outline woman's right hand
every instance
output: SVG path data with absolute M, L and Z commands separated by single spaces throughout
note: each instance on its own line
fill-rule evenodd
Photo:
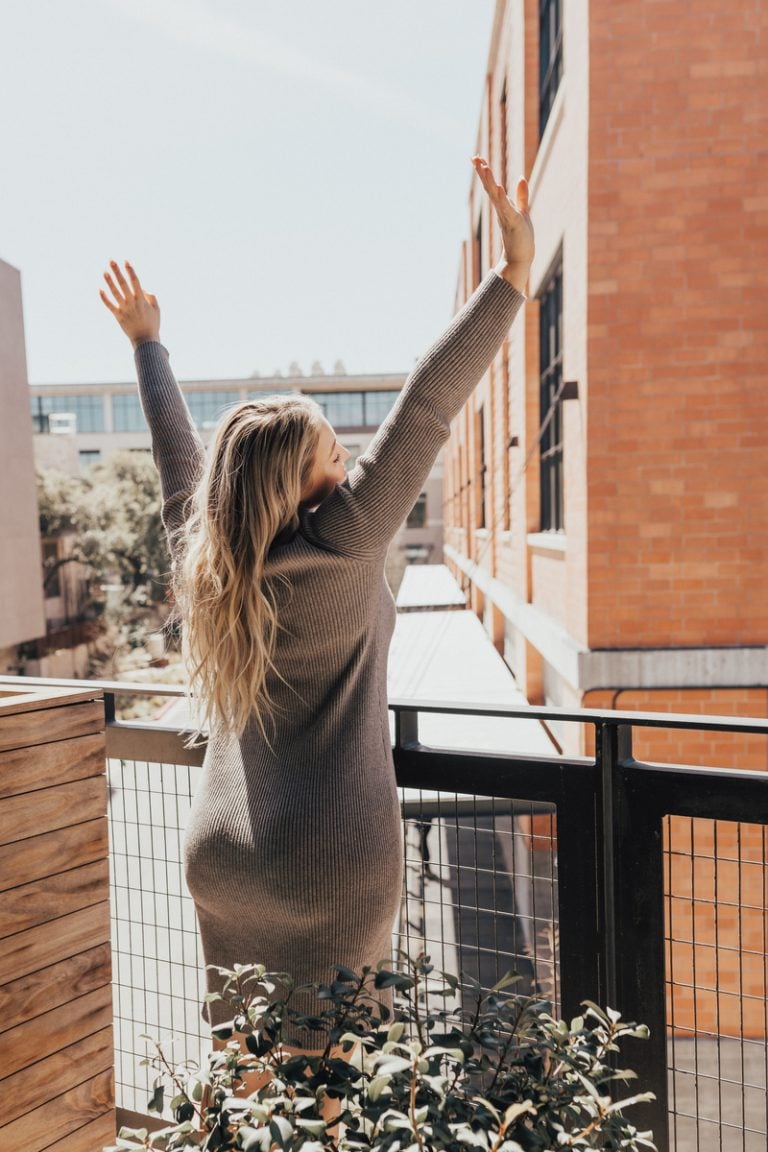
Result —
M 125 261 L 127 280 L 116 261 L 110 261 L 110 271 L 103 274 L 112 296 L 112 300 L 102 288 L 99 294 L 104 304 L 112 313 L 135 348 L 148 341 L 159 341 L 160 323 L 160 310 L 156 297 L 142 289 L 138 276 L 130 263 Z
M 471 162 L 489 198 L 498 220 L 503 246 L 503 258 L 496 271 L 523 294 L 535 251 L 534 232 L 529 210 L 529 188 L 526 180 L 521 177 L 516 188 L 514 201 L 508 196 L 504 187 L 497 183 L 493 172 L 486 160 L 476 155 Z

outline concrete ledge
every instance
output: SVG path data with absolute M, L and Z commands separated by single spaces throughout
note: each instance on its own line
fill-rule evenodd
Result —
M 509 588 L 494 578 L 484 569 L 450 546 L 444 545 L 444 554 L 464 572 L 541 655 L 544 659 L 576 692 L 583 693 L 596 689 L 731 688 L 768 687 L 768 646 L 743 647 L 616 649 L 590 650 L 581 645 L 560 625 L 534 606 L 523 601 Z

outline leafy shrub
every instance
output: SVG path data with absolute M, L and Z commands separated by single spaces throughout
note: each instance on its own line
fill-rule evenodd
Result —
M 647 1037 L 647 1028 L 622 1021 L 618 1013 L 585 1001 L 583 1014 L 567 1024 L 552 1017 L 546 1003 L 510 992 L 516 977 L 506 977 L 487 993 L 473 980 L 436 972 L 425 955 L 392 968 L 383 964 L 359 974 L 339 966 L 330 985 L 312 985 L 328 1008 L 317 1016 L 305 1016 L 291 1004 L 308 986 L 294 986 L 285 974 L 269 974 L 258 964 L 217 970 L 226 977 L 223 994 L 208 995 L 231 1004 L 233 1020 L 212 1030 L 227 1046 L 210 1054 L 207 1076 L 188 1064 L 170 1065 L 161 1047 L 143 1062 L 158 1072 L 149 1109 L 162 1112 L 166 1082 L 173 1088 L 171 1105 L 178 1123 L 156 1132 L 123 1129 L 109 1151 L 148 1148 L 170 1151 L 239 1149 L 248 1152 L 416 1152 L 480 1150 L 484 1152 L 546 1152 L 560 1148 L 623 1150 L 631 1152 L 654 1149 L 650 1133 L 639 1133 L 622 1114 L 629 1105 L 653 1098 L 648 1093 L 617 1099 L 617 1085 L 635 1076 L 614 1063 L 622 1036 Z M 307 1030 L 325 1036 L 325 1049 L 314 1054 L 290 1052 L 283 1041 Z M 395 990 L 396 1004 L 393 1018 L 372 994 L 388 986 Z M 262 1085 L 246 1096 L 245 1075 L 259 1074 Z M 328 1120 L 329 1102 L 336 1100 L 337 1117 Z M 234 1033 L 244 1034 L 244 1048 Z

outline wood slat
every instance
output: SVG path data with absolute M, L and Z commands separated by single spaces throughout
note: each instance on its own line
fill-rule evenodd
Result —
M 110 1111 L 45 1148 L 44 1152 L 101 1152 L 104 1146 L 115 1145 L 117 1128 L 114 1111 Z
M 0 1148 L 22 1152 L 43 1152 L 59 1141 L 68 1152 L 73 1152 L 74 1144 L 69 1142 L 69 1134 L 81 1130 L 86 1122 L 103 1117 L 105 1113 L 112 1116 L 113 1100 L 113 1074 L 110 1070 L 101 1072 L 15 1121 L 0 1127 Z M 93 1147 L 88 1152 L 96 1152 Z
M 38 881 L 10 889 L 0 895 L 0 938 L 19 932 L 109 899 L 109 862 L 105 859 L 81 867 L 50 875 Z
M 108 856 L 108 821 L 105 815 L 96 819 L 28 838 L 22 844 L 14 843 L 0 846 L 0 891 L 39 879 L 50 874 L 51 861 L 65 861 L 69 867 L 78 867 Z
M 76 824 L 105 815 L 107 810 L 107 788 L 105 776 L 96 776 L 41 791 L 28 793 L 0 800 L 0 844 L 11 843 L 55 829 Z
M 0 1081 L 3 1091 L 3 1121 L 8 1123 L 76 1087 L 84 1078 L 112 1068 L 114 1056 L 114 1040 L 112 1027 L 108 1026 L 40 1061 L 31 1069 L 25 1069 Z
M 13 981 L 0 987 L 0 1033 L 26 1021 L 37 1017 L 49 1010 L 103 986 L 111 980 L 111 949 L 109 943 L 105 943 Z
M 71 682 L 63 686 L 60 680 L 55 687 L 47 678 L 25 678 L 0 676 L 0 717 L 14 713 L 36 711 L 67 704 L 81 703 L 85 701 L 102 700 L 105 688 L 104 684 L 91 681 L 83 682 Z M 173 690 L 178 694 L 178 687 Z
M 34 747 L 60 740 L 102 732 L 105 728 L 104 701 L 89 701 L 57 707 L 48 707 L 40 711 L 23 711 L 9 715 L 5 713 L 0 716 L 0 751 Z
M 14 1073 L 112 1024 L 113 1016 L 112 988 L 109 984 L 4 1032 L 0 1036 L 0 1067 L 4 1075 L 0 1082 L 0 1093 L 8 1077 Z
M 100 733 L 41 745 L 31 754 L 29 748 L 16 749 L 0 753 L 0 798 L 49 787 L 104 773 L 106 767 L 104 738 Z
M 0 986 L 97 946 L 110 941 L 110 922 L 109 901 L 104 902 L 60 918 L 56 921 L 30 929 L 0 940 Z

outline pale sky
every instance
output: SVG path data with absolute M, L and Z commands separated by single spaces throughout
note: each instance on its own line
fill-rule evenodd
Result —
M 129 258 L 162 307 L 162 338 L 180 378 L 237 377 L 320 361 L 328 371 L 341 358 L 350 372 L 407 371 L 449 319 L 457 280 L 460 243 L 467 230 L 468 194 L 495 0 L 57 0 L 1 0 L 0 10 L 0 257 L 22 271 L 29 382 L 88 382 L 132 379 L 131 348 L 97 296 L 107 260 Z

